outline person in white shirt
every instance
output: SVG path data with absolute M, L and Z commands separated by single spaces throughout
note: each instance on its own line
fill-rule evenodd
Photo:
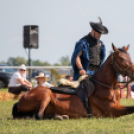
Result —
M 34 78 L 37 80 L 37 83 L 32 87 L 35 88 L 38 86 L 43 86 L 47 88 L 49 88 L 53 86 L 54 85 L 49 84 L 51 83 L 46 82 L 46 75 L 45 77 L 43 72 L 42 72 L 38 74 L 39 75 Z M 54 119 L 58 120 L 69 119 L 69 116 L 67 115 L 57 115 L 57 114 L 53 116 L 53 120 Z
M 9 83 L 8 86 L 8 90 L 11 94 L 12 93 L 16 95 L 18 95 L 22 92 L 20 91 L 30 91 L 28 90 L 32 89 L 32 85 L 26 78 L 26 66 L 23 64 L 22 64 L 17 72 L 15 72 L 11 78 Z
M 49 88 L 53 86 L 54 85 L 49 84 L 51 83 L 46 82 L 46 76 L 45 78 L 44 73 L 40 72 L 42 73 L 37 74 L 39 75 L 34 78 L 37 80 L 37 83 L 32 87 L 35 88 L 38 86 L 43 86 Z

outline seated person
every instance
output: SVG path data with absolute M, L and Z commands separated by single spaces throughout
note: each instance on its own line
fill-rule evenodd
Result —
M 51 83 L 46 82 L 46 76 L 45 78 L 44 73 L 39 73 L 39 75 L 34 78 L 37 80 L 37 83 L 32 87 L 35 88 L 38 86 L 43 86 L 49 88 L 53 86 L 54 85 L 49 84 Z
M 11 78 L 11 79 L 8 86 L 8 91 L 16 95 L 18 95 L 22 92 L 20 91 L 28 91 L 32 88 L 32 84 L 26 79 L 26 66 L 23 64 L 22 64 L 17 72 L 15 72 Z
M 65 80 L 66 79 L 70 81 L 73 81 L 73 77 L 69 75 L 65 76 Z

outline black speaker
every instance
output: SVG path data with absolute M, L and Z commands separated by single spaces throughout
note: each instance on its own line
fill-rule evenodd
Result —
M 23 39 L 23 44 L 24 48 L 33 48 L 37 49 L 39 47 L 38 42 L 38 26 L 36 25 L 27 25 L 23 27 L 23 31 L 24 29 L 23 33 L 24 41 Z

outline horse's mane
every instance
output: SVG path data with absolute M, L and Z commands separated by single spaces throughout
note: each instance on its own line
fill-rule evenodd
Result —
M 118 48 L 119 51 L 127 53 L 124 49 L 120 48 Z

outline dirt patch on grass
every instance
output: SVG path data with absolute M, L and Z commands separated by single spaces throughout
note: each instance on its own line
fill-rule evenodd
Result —
M 19 94 L 21 95 L 15 95 L 11 93 L 5 92 L 0 92 L 0 101 L 8 101 L 18 99 L 23 95 Z

